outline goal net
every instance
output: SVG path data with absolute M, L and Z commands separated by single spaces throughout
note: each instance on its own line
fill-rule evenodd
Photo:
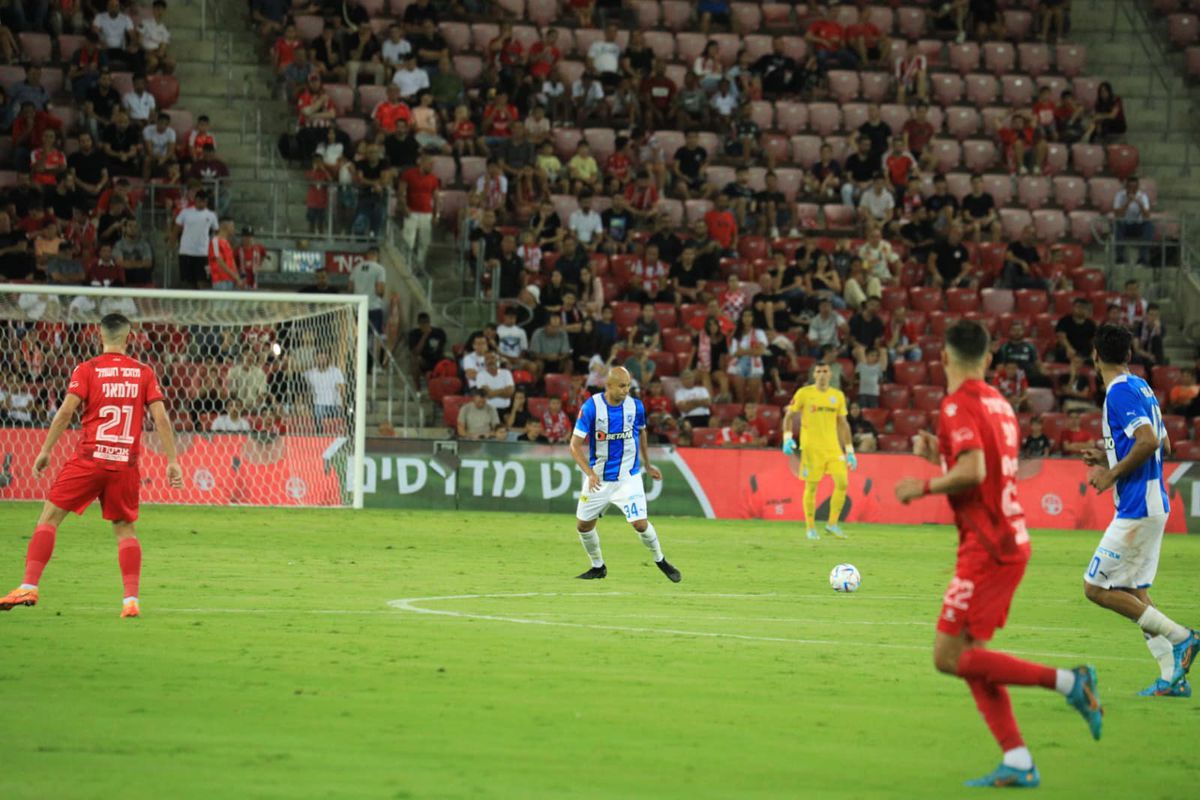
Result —
M 176 434 L 185 487 L 176 491 L 165 484 L 165 458 L 147 413 L 141 458 L 142 502 L 222 505 L 362 507 L 361 479 L 365 432 L 367 302 L 363 296 L 166 291 L 0 284 L 0 499 L 43 499 L 58 468 L 73 454 L 77 442 L 79 414 L 54 451 L 51 470 L 37 481 L 31 468 L 76 365 L 101 353 L 98 321 L 107 313 L 121 312 L 134 322 L 128 354 L 151 365 L 159 378 Z

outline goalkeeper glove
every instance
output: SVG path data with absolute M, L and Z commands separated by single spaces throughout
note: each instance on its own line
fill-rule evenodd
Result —
M 795 453 L 797 449 L 796 442 L 791 434 L 786 434 L 783 440 L 782 447 L 784 454 L 790 455 Z
M 853 447 L 848 447 L 845 452 L 845 458 L 850 470 L 856 470 L 857 466 L 857 459 Z

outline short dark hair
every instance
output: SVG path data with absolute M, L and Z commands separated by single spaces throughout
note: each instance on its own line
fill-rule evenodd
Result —
M 1094 347 L 1097 359 L 1107 364 L 1122 365 L 1128 363 L 1131 354 L 1132 334 L 1125 326 L 1105 323 L 1097 329 L 1094 339 Z
M 986 328 L 975 320 L 963 319 L 956 322 L 947 329 L 945 338 L 946 346 L 956 360 L 972 363 L 982 361 L 989 350 L 990 344 L 990 337 Z
M 118 313 L 108 313 L 100 321 L 101 328 L 104 335 L 109 338 L 115 337 L 131 326 L 130 320 L 122 314 Z
M 1076 297 L 1073 302 L 1074 305 L 1089 305 L 1091 304 L 1089 300 L 1083 297 Z

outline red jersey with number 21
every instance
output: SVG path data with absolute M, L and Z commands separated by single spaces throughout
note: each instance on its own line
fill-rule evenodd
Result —
M 982 450 L 985 456 L 986 478 L 978 487 L 948 497 L 959 533 L 958 559 L 988 559 L 1000 563 L 1019 563 L 1029 560 L 1030 540 L 1025 526 L 1024 513 L 1017 496 L 1017 475 L 1020 435 L 1019 424 L 1009 402 L 997 391 L 983 381 L 971 379 L 965 382 L 941 403 L 938 427 L 938 441 L 944 469 L 950 470 L 965 451 Z
M 119 469 L 135 466 L 139 452 L 145 407 L 164 398 L 153 370 L 147 365 L 123 354 L 106 353 L 80 364 L 73 372 L 67 392 L 78 397 L 83 401 L 82 436 L 75 458 L 93 461 L 98 468 Z

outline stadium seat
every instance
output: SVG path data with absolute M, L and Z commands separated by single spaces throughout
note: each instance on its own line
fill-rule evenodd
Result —
M 902 6 L 896 9 L 896 29 L 899 34 L 911 41 L 918 40 L 926 31 L 926 14 L 923 8 L 911 6 Z
M 1184 48 L 1196 44 L 1200 36 L 1200 19 L 1195 14 L 1185 13 L 1177 13 L 1168 16 L 1167 21 L 1168 38 L 1172 45 L 1178 48 Z
M 619 331 L 621 336 L 624 336 L 627 331 L 635 325 L 640 314 L 640 306 L 634 302 L 630 302 L 619 301 L 611 304 L 613 312 L 613 320 Z
M 934 139 L 929 143 L 928 150 L 936 160 L 938 172 L 944 173 L 952 171 L 960 165 L 962 158 L 962 148 L 959 142 L 952 139 Z
M 816 102 L 808 104 L 808 124 L 819 136 L 829 136 L 841 129 L 841 115 L 839 107 L 835 103 Z
M 1023 230 L 1032 223 L 1032 216 L 1028 210 L 1016 208 L 1000 208 L 998 213 L 1002 229 L 1006 238 L 1010 240 L 1018 238 Z
M 881 407 L 892 410 L 909 408 L 911 393 L 909 387 L 897 384 L 882 384 L 880 391 L 880 403 Z
M 1051 193 L 1051 180 L 1043 176 L 1021 176 L 1017 183 L 1017 196 L 1020 203 L 1031 210 L 1040 208 L 1048 203 Z
M 1200 460 L 1200 441 L 1186 440 L 1181 441 L 1172 441 L 1172 453 L 1170 457 L 1172 460 L 1185 461 L 1196 461 Z
M 889 409 L 881 408 L 865 408 L 861 409 L 863 417 L 873 425 L 880 433 L 884 432 L 890 420 L 891 412 Z
M 907 361 L 900 361 L 893 365 L 894 380 L 897 384 L 912 387 L 927 383 L 928 375 L 925 364 L 921 362 Z
M 1070 212 L 1086 204 L 1087 186 L 1086 181 L 1074 176 L 1055 176 L 1052 180 L 1054 200 L 1064 211 Z
M 932 385 L 913 386 L 912 393 L 912 399 L 914 408 L 927 412 L 938 410 L 942 401 L 945 396 L 945 389 L 941 387 Z
M 1106 159 L 1109 171 L 1118 178 L 1122 180 L 1135 173 L 1139 166 L 1139 153 L 1136 147 L 1126 144 L 1112 144 L 1107 147 Z
M 969 172 L 984 172 L 993 166 L 996 161 L 996 148 L 993 142 L 989 140 L 977 140 L 969 139 L 963 142 L 963 165 Z
M 955 105 L 963 99 L 965 86 L 963 78 L 957 75 L 946 73 L 935 73 L 928 76 L 932 94 L 938 105 L 947 106 Z
M 662 345 L 665 350 L 676 355 L 677 359 L 688 354 L 694 349 L 694 344 L 690 333 L 684 330 L 663 330 L 662 335 Z
M 1032 104 L 1035 93 L 1035 83 L 1026 75 L 1002 75 L 1001 80 L 1001 96 L 1004 103 L 1010 106 L 1023 108 Z
M 964 76 L 978 69 L 981 61 L 981 48 L 976 42 L 967 42 L 951 44 L 947 47 L 948 63 L 949 67 Z
M 981 311 L 987 314 L 995 316 L 1013 311 L 1015 307 L 1015 300 L 1014 291 L 1007 289 L 985 288 L 980 291 L 981 301 Z
M 858 97 L 860 89 L 858 73 L 854 71 L 842 70 L 829 70 L 826 76 L 829 91 L 833 98 L 840 103 L 846 103 L 850 102 Z
M 941 310 L 943 297 L 941 289 L 934 287 L 914 287 L 909 290 L 909 307 L 915 311 L 929 312 Z
M 1063 212 L 1057 209 L 1039 209 L 1032 212 L 1032 220 L 1035 230 L 1037 239 L 1042 242 L 1055 242 L 1065 237 L 1068 231 L 1068 221 Z
M 996 102 L 998 91 L 998 83 L 994 76 L 982 73 L 973 73 L 965 77 L 966 98 L 980 108 L 991 105 Z
M 1185 416 L 1173 414 L 1168 414 L 1163 416 L 1162 420 L 1168 436 L 1173 443 L 1187 441 L 1188 437 L 1188 421 Z
M 1071 144 L 1071 160 L 1073 168 L 1085 178 L 1091 178 L 1103 170 L 1105 162 L 1105 152 L 1103 146 L 1081 143 Z
M 1104 212 L 1111 212 L 1113 208 L 1113 202 L 1117 193 L 1122 187 L 1119 179 L 1107 177 L 1094 177 L 1089 179 L 1089 195 L 1092 207 L 1097 210 Z
M 1021 70 L 1035 78 L 1049 71 L 1051 67 L 1051 54 L 1049 46 L 1041 43 L 1023 43 L 1017 45 Z
M 1045 291 L 1038 289 L 1019 289 L 1014 292 L 1015 298 L 1015 309 L 1018 314 L 1032 315 L 1045 312 L 1049 306 L 1049 296 Z
M 656 364 L 656 374 L 660 377 L 678 376 L 678 366 L 675 354 L 664 351 L 649 353 L 649 359 Z
M 899 409 L 892 412 L 891 421 L 894 434 L 909 437 L 913 436 L 927 428 L 928 424 L 928 415 L 926 411 L 915 409 Z
M 910 437 L 898 434 L 881 434 L 878 438 L 878 447 L 880 452 L 889 453 L 911 453 L 913 445 Z
M 958 288 L 952 288 L 945 291 L 946 308 L 948 312 L 960 314 L 977 310 L 980 306 L 980 298 L 978 292 L 972 289 Z
M 1181 368 L 1174 366 L 1159 365 L 1152 368 L 1150 375 L 1150 383 L 1157 392 L 1169 393 L 1179 382 L 1181 378 Z
M 988 41 L 983 46 L 983 65 L 986 70 L 996 75 L 1012 72 L 1016 67 L 1016 51 L 1011 43 L 1003 41 Z
M 461 395 L 450 395 L 442 398 L 441 404 L 443 415 L 443 419 L 446 426 L 452 428 L 456 428 L 459 409 L 469 401 L 469 397 Z
M 861 95 L 865 101 L 879 103 L 883 102 L 890 96 L 893 79 L 888 72 L 859 72 Z
M 1056 406 L 1056 399 L 1052 390 L 1048 388 L 1040 387 L 1032 387 L 1028 389 L 1027 400 L 1027 407 L 1030 412 L 1036 415 L 1044 414 L 1054 410 Z
M 1095 211 L 1079 209 L 1069 213 L 1070 238 L 1085 245 L 1090 244 L 1095 237 L 1093 232 L 1098 227 L 1103 228 L 1107 225 L 1105 217 Z
M 822 212 L 825 219 L 826 228 L 833 229 L 849 230 L 854 228 L 856 221 L 855 208 L 839 204 L 826 204 L 822 206 Z
M 32 32 L 22 32 L 18 34 L 19 46 L 27 61 L 33 64 L 45 64 L 51 60 L 52 50 L 52 40 L 48 34 Z
M 1067 43 L 1061 43 L 1055 46 L 1055 63 L 1057 71 L 1069 78 L 1074 78 L 1082 71 L 1086 61 L 1086 49 L 1084 45 Z

